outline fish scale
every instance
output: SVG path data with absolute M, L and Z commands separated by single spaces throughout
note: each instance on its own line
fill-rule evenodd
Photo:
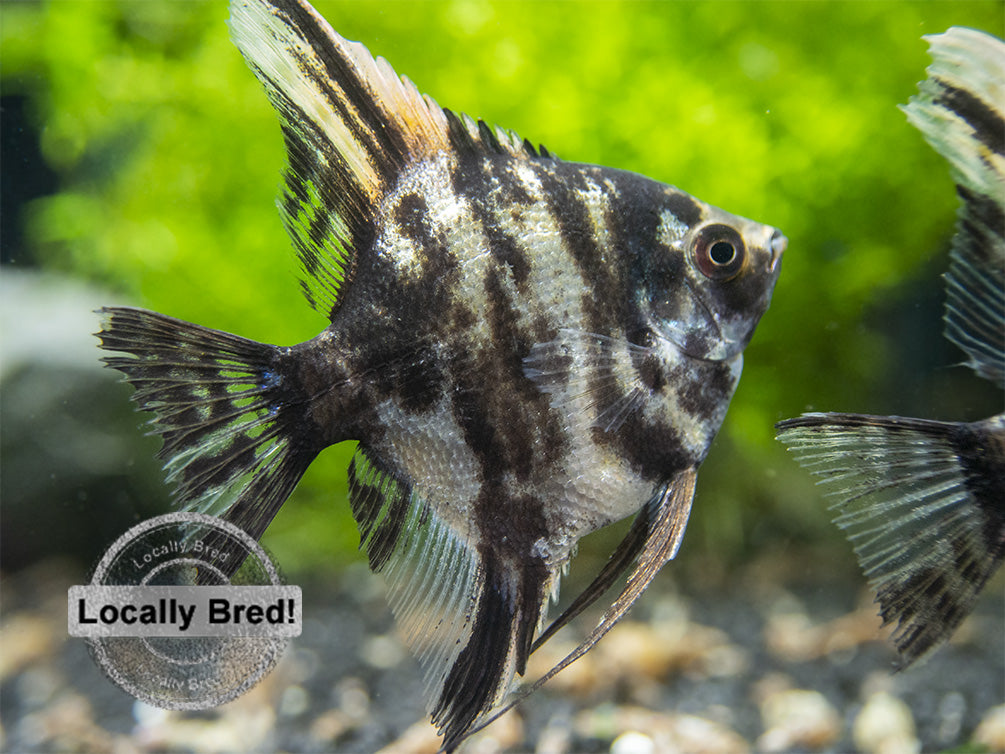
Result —
M 743 351 L 770 300 L 787 240 L 775 229 L 719 210 L 672 186 L 621 170 L 563 161 L 515 134 L 443 109 L 358 43 L 341 39 L 307 3 L 295 0 L 233 0 L 230 24 L 233 37 L 278 112 L 289 161 L 278 208 L 300 261 L 304 294 L 331 322 L 317 337 L 279 349 L 140 309 L 103 309 L 102 347 L 132 355 L 106 359 L 134 384 L 139 407 L 153 412 L 181 506 L 212 512 L 259 537 L 321 449 L 348 439 L 360 443 L 348 471 L 350 503 L 371 568 L 385 575 L 392 609 L 423 670 L 430 712 L 448 752 L 503 709 L 507 693 L 535 647 L 593 602 L 628 569 L 627 582 L 589 637 L 531 690 L 586 651 L 621 618 L 680 544 L 691 506 L 695 478 L 739 380 Z M 581 537 L 605 525 L 638 512 L 630 533 L 590 586 L 542 633 L 549 601 Z M 226 386 L 231 373 L 240 379 L 237 393 Z

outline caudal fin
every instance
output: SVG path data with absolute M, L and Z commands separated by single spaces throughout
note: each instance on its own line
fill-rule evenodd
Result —
M 931 45 L 932 62 L 927 77 L 904 110 L 910 122 L 919 129 L 932 147 L 947 160 L 961 200 L 946 284 L 945 336 L 968 355 L 967 364 L 978 374 L 1005 389 L 1005 43 L 995 37 L 975 30 L 955 27 L 943 34 L 926 37 Z
M 102 308 L 101 349 L 129 354 L 103 358 L 105 364 L 123 373 L 136 390 L 133 397 L 141 409 L 155 413 L 150 425 L 165 440 L 158 456 L 165 461 L 169 481 L 174 482 L 176 502 L 185 509 L 224 517 L 258 539 L 319 450 L 310 434 L 311 423 L 304 419 L 305 398 L 297 390 L 297 379 L 286 349 L 264 344 L 141 309 L 127 308 Z
M 948 638 L 972 609 L 980 591 L 1005 556 L 1005 416 L 971 424 L 852 414 L 816 413 L 778 423 L 779 437 L 803 466 L 816 476 L 833 503 L 834 518 L 852 543 L 861 566 L 876 591 L 884 624 L 897 622 L 893 640 L 906 665 L 931 652 Z

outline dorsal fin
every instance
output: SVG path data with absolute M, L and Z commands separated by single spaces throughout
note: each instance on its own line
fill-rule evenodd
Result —
M 232 0 L 230 24 L 232 37 L 280 115 L 289 163 L 284 175 L 285 186 L 279 204 L 283 222 L 291 236 L 303 269 L 302 287 L 310 305 L 330 317 L 336 308 L 343 283 L 353 275 L 357 254 L 367 248 L 375 232 L 377 212 L 382 199 L 406 166 L 421 158 L 446 150 L 500 153 L 522 158 L 551 157 L 543 147 L 538 150 L 515 134 L 442 110 L 430 97 L 422 95 L 407 78 L 398 76 L 383 58 L 374 58 L 362 44 L 343 39 L 308 4 L 294 0 Z

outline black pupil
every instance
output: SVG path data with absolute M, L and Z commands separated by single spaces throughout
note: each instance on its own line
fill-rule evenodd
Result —
M 735 255 L 734 247 L 729 243 L 725 241 L 719 241 L 712 245 L 709 251 L 709 255 L 712 261 L 719 265 L 724 265 L 730 263 L 733 259 Z

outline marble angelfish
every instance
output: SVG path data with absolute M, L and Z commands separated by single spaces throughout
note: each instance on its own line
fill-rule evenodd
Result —
M 279 208 L 301 262 L 305 296 L 331 322 L 317 337 L 289 348 L 267 345 L 138 309 L 104 308 L 101 347 L 129 354 L 105 358 L 133 384 L 140 408 L 151 411 L 180 506 L 221 516 L 260 537 L 319 450 L 347 439 L 360 441 L 348 473 L 351 505 L 371 567 L 386 574 L 394 614 L 424 670 L 430 711 L 449 752 L 498 708 L 533 650 L 633 566 L 626 585 L 591 636 L 561 666 L 581 655 L 622 616 L 666 561 L 674 556 L 689 515 L 696 471 L 721 423 L 739 378 L 743 351 L 769 302 L 787 241 L 776 229 L 728 214 L 670 186 L 628 172 L 563 161 L 511 133 L 444 109 L 359 44 L 342 39 L 305 1 L 235 0 L 230 21 L 232 36 L 280 116 L 289 162 Z M 596 581 L 543 633 L 547 605 L 580 537 L 637 512 L 632 529 Z

